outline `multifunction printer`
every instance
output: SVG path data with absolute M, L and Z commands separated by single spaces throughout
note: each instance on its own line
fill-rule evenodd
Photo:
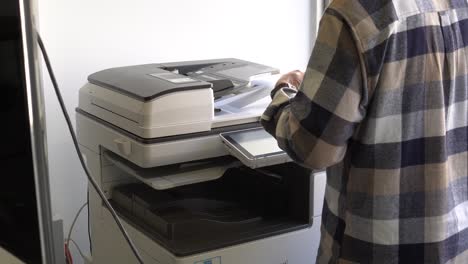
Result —
M 146 263 L 161 264 L 295 264 L 314 263 L 320 234 L 319 228 L 326 173 L 311 171 L 292 162 L 288 155 L 278 147 L 275 139 L 265 132 L 259 123 L 260 117 L 271 100 L 270 93 L 280 71 L 276 68 L 237 59 L 217 59 L 213 60 L 141 65 L 108 69 L 90 75 L 87 84 L 79 91 L 79 105 L 76 111 L 78 139 L 90 171 L 119 215 Z M 89 196 L 91 245 L 94 263 L 136 263 L 135 258 L 109 213 L 95 191 L 90 187 Z

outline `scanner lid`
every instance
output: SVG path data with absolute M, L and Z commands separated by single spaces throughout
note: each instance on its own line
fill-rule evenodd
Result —
M 230 59 L 221 59 L 181 62 L 158 64 L 151 64 L 131 66 L 107 69 L 90 75 L 87 80 L 93 84 L 112 90 L 119 92 L 143 102 L 151 101 L 156 98 L 169 93 L 191 90 L 213 88 L 215 97 L 220 97 L 232 93 L 237 93 L 248 84 L 253 76 L 269 75 L 280 73 L 277 69 L 267 66 L 242 60 L 229 58 Z
M 253 169 L 269 166 L 291 162 L 292 160 L 287 153 L 279 148 L 276 139 L 269 134 L 262 128 L 256 128 L 254 129 L 242 130 L 233 132 L 221 133 L 220 136 L 223 142 L 227 148 L 230 154 L 237 158 L 245 165 Z
M 207 82 L 172 72 L 162 69 L 163 65 L 159 64 L 149 64 L 145 65 L 131 66 L 108 69 L 92 74 L 88 77 L 88 81 L 93 84 L 121 93 L 141 101 L 150 101 L 156 98 L 169 93 L 190 90 L 211 88 L 212 84 Z

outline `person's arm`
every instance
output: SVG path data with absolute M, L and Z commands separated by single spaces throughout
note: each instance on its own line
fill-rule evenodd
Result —
M 261 121 L 266 130 L 276 138 L 280 147 L 284 150 L 297 162 L 310 168 L 319 169 L 325 168 L 340 162 L 346 153 L 348 141 L 352 136 L 357 125 L 365 116 L 367 101 L 367 91 L 363 77 L 361 54 L 358 49 L 349 27 L 340 16 L 333 11 L 328 10 L 322 19 L 317 40 L 306 73 L 298 91 L 293 87 L 283 87 L 284 80 L 302 78 L 294 72 L 287 75 L 276 85 L 279 86 L 271 92 L 273 101 L 262 116 Z

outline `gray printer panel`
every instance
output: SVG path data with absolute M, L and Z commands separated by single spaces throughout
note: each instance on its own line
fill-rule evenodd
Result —
M 268 66 L 232 58 L 222 59 L 206 60 L 157 64 L 151 64 L 122 67 L 108 69 L 92 74 L 88 77 L 88 81 L 93 84 L 122 93 L 138 100 L 146 102 L 166 94 L 176 92 L 198 89 L 214 88 L 213 85 L 218 85 L 217 81 L 229 81 L 229 84 L 221 83 L 222 86 L 243 86 L 247 85 L 251 76 L 266 74 L 278 74 L 279 70 Z
M 122 93 L 128 96 L 141 101 L 149 101 L 159 96 L 170 93 L 189 90 L 211 88 L 213 84 L 180 75 L 164 70 L 160 64 L 148 64 L 146 65 L 131 66 L 108 69 L 92 74 L 88 77 L 88 81 L 93 84 Z

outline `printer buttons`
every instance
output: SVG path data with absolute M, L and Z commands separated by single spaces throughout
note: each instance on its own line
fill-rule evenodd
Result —
M 120 138 L 116 139 L 115 138 L 114 142 L 116 145 L 120 153 L 125 155 L 128 156 L 131 154 L 131 142 L 126 139 Z

